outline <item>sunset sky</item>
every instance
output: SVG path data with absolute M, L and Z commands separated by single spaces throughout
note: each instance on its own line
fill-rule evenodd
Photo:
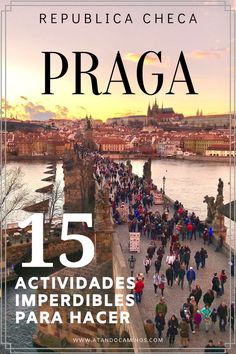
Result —
M 153 102 L 156 97 L 158 104 L 173 108 L 177 112 L 181 112 L 185 115 L 194 115 L 199 108 L 205 114 L 225 113 L 229 112 L 229 50 L 230 46 L 229 25 L 229 13 L 221 6 L 213 6 L 209 0 L 204 6 L 131 6 L 78 6 L 13 6 L 7 17 L 7 115 L 24 119 L 77 118 L 90 114 L 95 118 L 105 119 L 109 117 L 137 114 L 146 114 L 148 104 Z M 100 91 L 105 92 L 110 77 L 116 53 L 120 51 L 132 91 L 136 93 L 135 95 L 122 95 L 124 88 L 122 83 L 112 83 L 110 87 L 111 95 L 92 95 L 90 80 L 84 77 L 82 84 L 84 95 L 73 95 L 75 88 L 75 63 L 73 51 L 86 51 L 94 53 L 99 59 L 99 66 L 94 73 L 96 74 Z M 91 13 L 93 20 L 96 12 L 103 21 L 106 13 L 113 14 L 118 12 L 121 14 L 122 24 L 95 24 L 72 24 L 69 20 L 61 24 L 39 24 L 39 13 L 58 13 L 58 18 L 61 13 L 67 13 L 70 19 L 72 13 L 78 14 Z M 43 51 L 54 51 L 62 53 L 68 60 L 69 68 L 64 77 L 57 80 L 52 80 L 52 90 L 55 95 L 42 95 L 44 88 L 44 58 Z M 162 51 L 162 64 L 152 56 L 145 63 L 145 80 L 148 89 L 153 90 L 156 85 L 157 77 L 152 73 L 164 73 L 164 83 L 160 92 L 154 96 L 145 95 L 138 87 L 136 79 L 137 62 L 141 54 L 147 50 Z M 173 90 L 176 95 L 166 95 L 170 88 L 181 49 L 185 56 L 194 87 L 198 95 L 186 95 L 187 87 L 185 83 L 176 83 Z M 154 15 L 163 13 L 164 22 L 168 13 L 174 13 L 175 24 L 154 24 Z M 188 22 L 193 12 L 198 22 L 180 25 L 177 21 L 178 13 L 185 13 L 186 22 Z M 54 75 L 60 73 L 60 61 L 56 58 L 52 63 Z M 151 13 L 152 24 L 144 24 L 142 18 L 145 13 Z M 123 23 L 128 13 L 132 16 L 133 23 Z M 90 61 L 86 59 L 81 63 L 85 69 L 90 67 Z M 117 70 L 113 79 L 121 78 Z M 177 77 L 181 79 L 181 68 Z

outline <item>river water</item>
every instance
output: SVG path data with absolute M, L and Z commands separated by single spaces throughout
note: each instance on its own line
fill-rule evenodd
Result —
M 228 163 L 204 163 L 188 161 L 164 160 L 156 160 L 152 162 L 152 177 L 155 184 L 160 188 L 163 186 L 163 176 L 166 176 L 165 189 L 166 194 L 172 199 L 181 201 L 189 211 L 195 211 L 201 219 L 205 219 L 207 207 L 203 200 L 205 195 L 216 196 L 217 192 L 218 179 L 221 177 L 224 182 L 224 202 L 226 203 L 233 199 L 233 191 L 230 190 L 233 183 L 229 184 L 230 178 L 230 169 Z M 32 335 L 35 331 L 35 325 L 22 325 L 20 326 L 15 324 L 15 295 L 14 284 L 9 284 L 7 288 L 7 330 L 9 342 L 11 342 L 13 347 L 21 346 L 22 347 L 32 347 L 31 339 Z M 45 173 L 47 164 L 40 162 L 11 162 L 7 167 L 21 167 L 24 174 L 24 181 L 28 188 L 30 194 L 34 194 L 35 189 L 45 186 L 49 182 L 42 182 L 41 179 L 49 175 Z M 133 172 L 141 176 L 143 172 L 143 165 L 146 160 L 132 160 Z M 29 214 L 22 211 L 13 214 L 7 222 L 14 222 L 25 219 Z M 36 269 L 30 273 L 26 274 L 24 269 L 24 277 L 27 278 L 34 275 L 38 276 L 48 274 L 44 268 L 43 273 Z M 63 172 L 61 163 L 57 165 L 57 175 L 56 180 L 61 181 L 63 186 Z M 229 233 L 229 221 L 227 221 L 228 231 L 228 239 L 233 238 L 233 235 Z M 53 271 L 57 270 L 60 265 L 56 261 Z M 25 293 L 30 294 L 33 290 L 26 290 Z M 31 308 L 27 308 L 28 313 Z M 37 197 L 40 198 L 37 192 Z M 233 182 L 233 176 L 231 178 Z

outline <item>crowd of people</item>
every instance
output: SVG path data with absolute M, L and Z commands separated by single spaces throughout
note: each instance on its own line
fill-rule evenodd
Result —
M 135 301 L 141 304 L 145 288 L 145 282 L 150 281 L 149 273 L 153 270 L 152 282 L 155 296 L 161 296 L 156 306 L 154 320 L 158 336 L 162 337 L 165 330 L 170 347 L 174 345 L 176 336 L 180 336 L 181 345 L 185 348 L 189 346 L 190 332 L 195 333 L 204 330 L 215 334 L 218 326 L 220 332 L 224 332 L 228 322 L 234 329 L 234 303 L 229 307 L 224 301 L 224 288 L 227 281 L 227 276 L 224 268 L 218 273 L 212 274 L 211 283 L 208 290 L 204 293 L 200 286 L 201 281 L 198 274 L 200 269 L 205 271 L 208 255 L 205 245 L 211 245 L 213 241 L 213 229 L 199 219 L 194 212 L 189 213 L 179 201 L 174 203 L 172 216 L 168 204 L 161 212 L 154 207 L 154 192 L 157 188 L 151 183 L 147 184 L 144 178 L 134 175 L 129 166 L 122 163 L 117 163 L 108 159 L 97 159 L 94 173 L 96 180 L 101 187 L 104 182 L 109 187 L 112 215 L 115 223 L 119 225 L 124 221 L 120 211 L 121 206 L 126 208 L 127 213 L 125 221 L 128 225 L 129 232 L 140 232 L 141 239 L 150 240 L 146 255 L 143 261 L 144 273 L 140 273 L 137 277 L 134 290 Z M 186 281 L 188 285 L 189 295 L 184 302 L 178 313 L 173 314 L 167 319 L 168 305 L 165 301 L 164 295 L 166 287 L 170 288 L 179 287 L 184 290 Z M 222 344 L 215 345 L 210 340 L 204 352 L 208 352 L 214 347 L 214 352 L 225 349 Z M 193 255 L 191 244 L 197 240 L 202 240 L 202 245 Z M 217 306 L 215 300 L 222 297 L 222 301 Z M 192 265 L 191 258 L 195 262 L 196 270 Z M 204 305 L 200 306 L 200 299 Z

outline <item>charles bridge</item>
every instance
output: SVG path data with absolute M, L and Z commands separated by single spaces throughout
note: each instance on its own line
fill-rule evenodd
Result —
M 92 212 L 94 223 L 92 230 L 84 230 L 83 233 L 89 236 L 95 245 L 95 260 L 81 271 L 66 268 L 53 274 L 62 278 L 68 276 L 84 276 L 88 279 L 95 275 L 99 278 L 103 276 L 122 277 L 130 276 L 129 262 L 130 254 L 128 246 L 129 239 L 128 224 L 114 226 L 111 216 L 109 202 L 109 194 L 106 188 L 101 189 L 94 179 L 93 172 L 94 168 L 93 161 L 75 151 L 63 163 L 65 185 L 64 190 L 64 211 L 68 213 L 79 212 Z M 116 309 L 120 311 L 128 311 L 130 315 L 130 324 L 105 325 L 81 324 L 68 324 L 66 319 L 64 325 L 52 324 L 38 324 L 33 340 L 36 345 L 49 348 L 78 348 L 86 350 L 91 347 L 91 351 L 108 350 L 115 351 L 114 344 L 104 344 L 80 342 L 74 343 L 74 337 L 97 338 L 115 337 L 124 338 L 146 338 L 150 332 L 149 322 L 154 320 L 155 314 L 155 307 L 160 298 L 160 292 L 156 298 L 154 293 L 152 278 L 155 269 L 153 264 L 149 274 L 145 276 L 145 285 L 142 302 L 131 307 L 122 306 Z M 214 273 L 225 269 L 230 283 L 229 260 L 229 249 L 224 246 L 222 253 L 215 253 L 215 245 L 205 245 L 209 256 L 205 270 L 199 270 L 197 274 L 197 282 L 205 293 L 211 286 L 211 280 Z M 135 341 L 131 344 L 119 343 L 119 347 L 126 351 L 143 352 L 157 351 L 161 353 L 172 351 L 179 352 L 180 343 L 176 339 L 176 346 L 170 350 L 165 336 L 162 342 L 155 343 L 140 341 Z M 189 295 L 186 283 L 182 291 L 175 283 L 173 288 L 166 287 L 164 295 L 168 307 L 167 318 L 174 314 L 179 318 L 179 311 L 183 303 Z M 230 343 L 231 336 L 229 327 L 226 332 L 206 333 L 202 331 L 190 335 L 190 343 L 188 352 L 199 350 L 201 354 L 204 349 L 198 348 L 200 343 L 203 348 L 210 338 L 216 341 L 221 339 L 226 343 Z M 48 243 L 45 249 L 45 260 L 53 258 L 64 252 L 69 253 L 81 253 L 80 244 L 75 241 L 61 241 L 55 238 Z M 8 262 L 19 262 L 29 258 L 31 243 L 8 246 Z M 135 267 L 132 271 L 135 275 L 144 272 L 143 260 L 146 255 L 146 251 L 151 241 L 145 238 L 141 242 L 141 248 L 140 253 L 135 254 Z M 184 242 L 190 247 L 192 252 L 190 266 L 195 266 L 193 256 L 202 246 L 202 240 Z M 234 288 L 228 285 L 225 290 L 224 299 L 230 306 Z M 144 167 L 144 176 L 148 185 L 151 178 L 151 164 L 149 160 Z M 68 318 L 68 307 L 58 308 L 64 319 Z M 52 315 L 52 310 L 46 303 L 39 311 L 47 311 Z M 127 290 L 114 289 L 114 293 L 122 294 L 125 298 Z M 169 204 L 171 214 L 173 211 L 170 199 L 166 195 L 165 199 Z M 73 226 L 73 233 L 81 229 L 81 225 Z M 163 212 L 163 206 L 154 206 L 159 212 Z M 215 307 L 222 301 L 218 297 L 215 301 Z M 165 272 L 167 265 L 164 265 L 161 271 Z M 220 215 L 220 223 L 224 219 Z M 52 291 L 49 286 L 48 293 Z M 202 301 L 199 306 L 203 306 Z

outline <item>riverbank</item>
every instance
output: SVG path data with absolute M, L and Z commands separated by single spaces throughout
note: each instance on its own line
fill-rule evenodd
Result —
M 30 156 L 19 156 L 7 155 L 7 161 L 10 162 L 21 162 L 28 161 L 26 162 L 32 161 L 36 161 L 40 162 L 49 163 L 53 162 L 62 161 L 62 157 L 54 155 L 48 155 L 44 156 L 40 155 Z
M 229 157 L 205 156 L 196 155 L 192 156 L 184 156 L 178 157 L 175 156 L 171 157 L 162 157 L 152 154 L 134 154 L 108 153 L 103 153 L 102 156 L 111 158 L 115 160 L 141 160 L 150 158 L 153 160 L 166 160 L 187 161 L 195 162 L 218 163 L 223 163 L 228 164 L 230 163 L 230 159 Z

